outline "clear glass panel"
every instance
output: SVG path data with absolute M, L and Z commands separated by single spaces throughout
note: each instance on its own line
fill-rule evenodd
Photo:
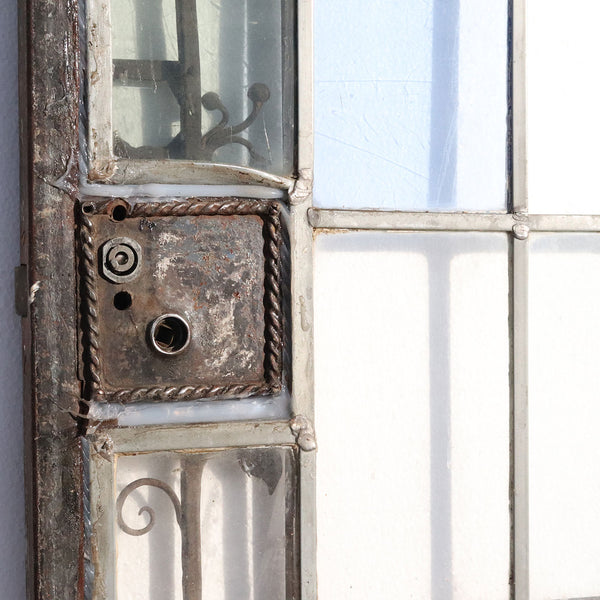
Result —
M 566 5 L 558 0 L 527 0 L 528 164 L 529 182 L 529 209 L 534 213 L 600 214 L 600 195 L 597 184 L 597 141 L 600 134 L 600 88 L 597 84 L 597 57 L 600 52 L 600 42 L 597 25 L 600 19 L 600 3 L 587 0 L 573 0 Z
M 290 174 L 293 168 L 294 88 L 293 2 L 289 0 L 245 0 L 237 3 L 224 0 L 111 0 L 113 67 L 113 108 L 114 152 L 119 157 L 148 159 L 153 158 L 189 159 L 254 167 L 280 174 Z
M 330 0 L 315 3 L 316 115 L 316 157 L 315 204 L 322 207 L 418 210 L 505 210 L 505 151 L 506 145 L 507 1 L 489 0 L 485 2 L 460 2 L 456 0 L 424 0 L 404 2 L 382 0 L 366 5 L 358 0 Z
M 508 600 L 509 594 L 510 517 L 509 512 L 509 381 L 507 237 L 503 234 L 359 233 L 318 236 L 315 261 L 315 311 L 316 420 L 319 444 L 317 482 L 319 591 L 322 598 L 397 600 L 404 597 L 419 600 Z
M 117 600 L 124 600 L 238 600 L 242 598 L 273 600 L 297 597 L 297 565 L 295 533 L 296 505 L 294 483 L 295 461 L 292 449 L 271 447 L 192 453 L 162 452 L 118 457 L 116 477 Z
M 530 557 L 532 600 L 555 600 L 600 597 L 600 570 L 597 565 L 600 553 L 600 405 L 598 401 L 600 341 L 600 239 L 597 234 L 539 234 L 531 237 L 530 278 L 529 378 L 530 428 Z

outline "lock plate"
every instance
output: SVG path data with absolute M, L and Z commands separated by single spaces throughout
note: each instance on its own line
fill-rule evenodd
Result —
M 280 280 L 281 227 L 278 203 L 235 199 L 226 201 L 198 201 L 157 203 L 89 200 L 80 205 L 81 258 L 80 262 L 83 375 L 89 399 L 125 403 L 143 401 L 171 401 L 201 398 L 224 398 L 274 394 L 281 388 L 281 356 L 282 352 Z

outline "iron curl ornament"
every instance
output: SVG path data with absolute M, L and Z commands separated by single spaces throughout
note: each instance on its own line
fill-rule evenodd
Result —
M 166 493 L 173 505 L 177 522 L 180 528 L 182 527 L 182 509 L 181 502 L 172 488 L 167 484 L 155 478 L 140 478 L 127 485 L 120 493 L 116 502 L 117 520 L 120 529 L 132 536 L 141 536 L 146 534 L 154 528 L 155 520 L 155 511 L 149 506 L 142 506 L 138 512 L 140 516 L 145 513 L 149 516 L 149 521 L 144 527 L 136 529 L 127 525 L 123 517 L 123 508 L 126 501 L 131 494 L 140 487 L 149 486 L 159 489 Z
M 147 514 L 149 518 L 148 524 L 137 529 L 126 524 L 123 515 L 123 506 L 132 493 L 139 488 L 147 486 L 159 489 L 167 495 L 173 506 L 177 523 L 181 532 L 181 549 L 182 585 L 183 597 L 187 599 L 200 598 L 202 591 L 201 533 L 200 518 L 200 492 L 202 473 L 205 465 L 205 461 L 192 456 L 184 460 L 182 465 L 181 488 L 181 500 L 171 486 L 156 478 L 140 478 L 128 484 L 120 493 L 116 501 L 117 522 L 120 529 L 127 534 L 133 536 L 143 536 L 152 530 L 156 521 L 155 511 L 148 505 L 141 506 L 137 515 Z
M 248 90 L 247 96 L 252 103 L 252 109 L 246 118 L 236 125 L 229 125 L 230 113 L 216 92 L 207 92 L 200 98 L 201 107 L 210 112 L 220 112 L 221 120 L 206 133 L 202 134 L 199 123 L 195 123 L 193 127 L 184 127 L 165 147 L 145 146 L 132 146 L 120 137 L 119 133 L 114 131 L 114 151 L 116 155 L 125 158 L 155 159 L 159 158 L 178 159 L 191 159 L 212 163 L 214 154 L 219 148 L 231 144 L 243 145 L 247 150 L 255 167 L 266 167 L 266 159 L 257 152 L 250 141 L 239 135 L 256 121 L 265 103 L 270 99 L 271 93 L 269 87 L 263 83 L 253 83 Z M 201 108 L 190 103 L 188 98 L 182 99 L 176 91 L 177 87 L 170 76 L 167 80 L 181 105 L 185 107 L 188 115 L 199 114 Z

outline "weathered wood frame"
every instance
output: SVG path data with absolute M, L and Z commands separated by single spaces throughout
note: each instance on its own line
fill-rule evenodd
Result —
M 78 423 L 71 414 L 78 412 L 77 352 L 74 344 L 77 326 L 75 302 L 74 192 L 77 173 L 80 67 L 78 51 L 79 30 L 77 1 L 51 2 L 44 0 L 19 2 L 20 24 L 21 180 L 22 184 L 21 237 L 21 261 L 25 268 L 28 300 L 21 312 L 28 308 L 23 324 L 24 370 L 25 477 L 28 527 L 27 596 L 32 599 L 64 598 L 69 600 L 81 597 L 84 585 L 80 549 L 83 538 L 82 502 L 83 494 L 83 476 Z

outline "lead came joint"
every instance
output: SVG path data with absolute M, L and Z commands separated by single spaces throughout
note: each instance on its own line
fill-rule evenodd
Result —
M 520 240 L 525 240 L 529 237 L 530 228 L 528 222 L 528 214 L 519 212 L 513 215 L 514 220 L 516 221 L 512 229 L 515 237 Z
M 302 415 L 298 415 L 290 421 L 290 427 L 292 431 L 296 436 L 297 442 L 301 449 L 306 452 L 310 452 L 316 450 L 317 448 L 316 438 L 313 424 L 308 418 Z

